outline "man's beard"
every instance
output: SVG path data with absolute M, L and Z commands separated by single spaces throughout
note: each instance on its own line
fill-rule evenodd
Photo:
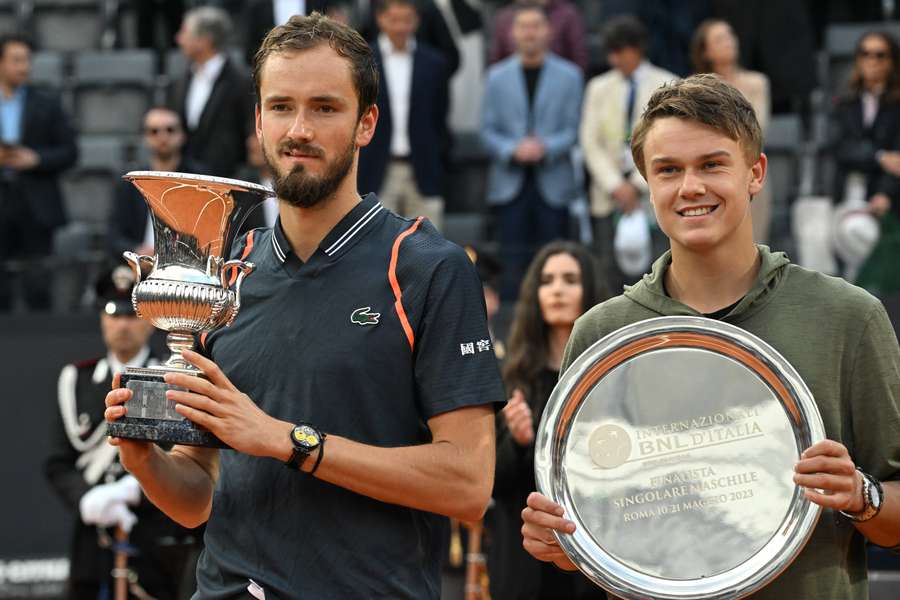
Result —
M 352 136 L 350 141 L 343 152 L 332 162 L 328 164 L 325 173 L 319 177 L 308 174 L 304 165 L 296 164 L 288 174 L 282 174 L 262 144 L 264 160 L 273 174 L 273 187 L 278 198 L 293 206 L 301 208 L 310 208 L 319 204 L 333 195 L 349 173 L 353 165 L 356 146 Z M 287 140 L 278 146 L 279 155 L 287 151 L 295 150 L 304 154 L 320 158 L 325 155 L 319 147 Z

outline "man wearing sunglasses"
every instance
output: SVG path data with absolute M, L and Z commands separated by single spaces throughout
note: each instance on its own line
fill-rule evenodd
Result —
M 186 136 L 178 113 L 166 107 L 153 107 L 145 114 L 143 122 L 143 145 L 149 161 L 138 163 L 138 170 L 167 171 L 201 174 L 210 174 L 206 165 L 183 154 Z M 109 234 L 107 238 L 111 255 L 120 256 L 123 251 L 133 250 L 141 254 L 153 254 L 153 232 L 146 203 L 137 188 L 127 181 L 123 180 L 118 183 L 109 223 Z M 254 211 L 247 220 L 243 229 L 248 230 L 263 225 L 259 211 Z

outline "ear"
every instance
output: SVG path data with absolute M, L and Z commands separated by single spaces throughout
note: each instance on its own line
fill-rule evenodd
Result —
M 367 146 L 373 138 L 379 114 L 377 105 L 372 105 L 365 111 L 359 120 L 358 125 L 356 129 L 355 140 L 357 146 L 362 147 Z
M 758 160 L 751 168 L 751 177 L 748 188 L 749 193 L 751 197 L 756 196 L 761 190 L 763 188 L 767 171 L 767 156 L 763 153 L 761 153 Z
M 261 144 L 262 142 L 262 133 L 261 114 L 260 107 L 259 103 L 255 103 L 255 125 L 256 135 Z

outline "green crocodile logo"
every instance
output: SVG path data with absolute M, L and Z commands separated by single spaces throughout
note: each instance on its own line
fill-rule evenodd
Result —
M 375 313 L 369 312 L 372 308 L 368 306 L 366 307 L 358 308 L 351 313 L 351 323 L 363 326 L 370 325 L 374 325 L 379 323 L 380 313 Z

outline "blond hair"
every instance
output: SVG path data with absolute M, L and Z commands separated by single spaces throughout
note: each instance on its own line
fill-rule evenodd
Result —
M 646 177 L 643 149 L 647 134 L 656 120 L 671 117 L 692 121 L 708 126 L 739 143 L 749 166 L 757 162 L 762 150 L 762 132 L 753 107 L 739 91 L 715 75 L 702 74 L 665 84 L 654 92 L 644 113 L 632 132 L 631 149 L 634 162 L 640 173 Z

